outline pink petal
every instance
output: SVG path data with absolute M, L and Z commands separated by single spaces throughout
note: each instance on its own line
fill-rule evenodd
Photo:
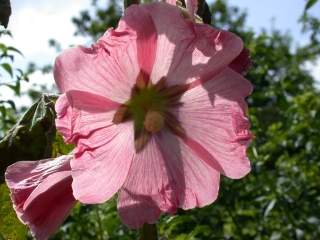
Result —
M 186 209 L 197 207 L 202 207 L 211 203 L 217 198 L 219 186 L 219 173 L 213 168 L 201 160 L 196 153 L 189 149 L 182 140 L 173 135 L 165 129 L 156 137 L 152 138 L 146 147 L 134 158 L 126 181 L 120 193 L 118 204 L 119 213 L 122 220 L 125 224 L 132 228 L 139 228 L 145 223 L 154 223 L 158 218 L 161 212 L 174 213 L 178 207 Z
M 112 48 L 112 52 L 107 50 L 99 44 L 97 44 L 91 48 L 77 47 L 64 51 L 56 60 L 54 68 L 54 77 L 59 89 L 63 93 L 72 90 L 76 90 L 88 92 L 105 97 L 116 102 L 125 102 L 130 96 L 131 88 L 134 84 L 139 71 L 138 61 L 136 55 L 136 44 L 129 39 L 125 39 L 124 43 L 125 47 L 121 46 L 117 48 Z M 110 42 L 115 42 L 126 37 L 118 36 Z M 111 35 L 110 30 L 106 35 Z
M 119 24 L 119 29 L 123 23 L 126 27 L 127 31 L 132 31 L 136 34 L 137 48 L 137 56 L 140 67 L 142 71 L 148 75 L 151 73 L 153 66 L 155 58 L 156 50 L 157 38 L 157 34 L 152 18 L 147 10 L 143 7 L 137 5 L 133 5 L 127 9 L 126 8 L 125 14 L 121 21 L 123 22 Z
M 184 52 L 187 50 L 194 38 L 194 33 L 193 29 L 187 21 L 182 17 L 179 9 L 175 6 L 164 3 L 157 3 L 144 6 L 150 11 L 150 12 L 158 34 L 156 56 L 154 66 L 151 75 L 151 79 L 154 83 L 158 81 L 163 77 L 166 77 L 169 73 L 174 72 L 178 65 L 181 60 L 184 56 Z
M 77 47 L 63 52 L 56 60 L 54 71 L 55 80 L 61 92 L 76 90 L 89 92 L 106 97 L 111 100 L 117 102 L 124 102 L 129 99 L 132 87 L 141 69 L 148 74 L 151 72 L 153 65 L 157 40 L 157 36 L 152 19 L 149 13 L 145 8 L 138 6 L 132 6 L 126 10 L 125 15 L 121 20 L 116 30 L 110 29 L 105 34 L 92 48 Z
M 146 223 L 150 224 L 154 224 L 160 216 L 161 212 L 157 205 L 150 196 L 146 195 L 147 196 L 141 196 L 131 193 L 125 189 L 121 189 L 119 193 L 118 203 L 117 208 L 118 206 L 118 213 L 121 219 L 122 223 L 133 229 L 139 228 Z
M 196 152 L 195 152 L 186 145 L 183 140 L 178 137 L 167 130 L 163 130 L 158 137 L 159 144 L 161 151 L 166 163 L 166 172 L 163 174 L 169 174 L 173 180 L 169 186 L 173 190 L 172 194 L 176 197 L 176 205 L 184 209 L 189 209 L 197 207 L 202 207 L 210 204 L 217 199 L 219 189 L 220 173 L 217 171 L 201 159 Z M 173 196 L 170 200 L 174 200 Z
M 101 96 L 89 93 L 89 92 L 78 91 L 76 90 L 73 90 L 66 92 L 66 94 L 69 102 L 72 107 L 90 112 L 104 112 L 108 111 L 115 110 L 120 106 L 120 104 Z
M 240 178 L 246 175 L 250 170 L 250 163 L 246 154 L 246 149 L 251 138 L 251 134 L 249 130 L 250 124 L 245 114 L 246 108 L 246 104 L 244 98 L 250 94 L 252 87 L 250 83 L 239 74 L 230 69 L 226 69 L 217 76 L 204 84 L 196 87 L 188 91 L 182 96 L 181 101 L 184 104 L 178 109 L 176 109 L 176 113 L 188 137 L 187 142 L 188 146 L 203 155 L 202 159 L 216 169 L 231 178 Z
M 115 125 L 111 125 L 106 128 L 98 130 L 89 138 L 80 139 L 76 150 L 77 152 L 74 159 L 71 162 L 72 174 L 73 180 L 72 187 L 75 198 L 84 203 L 103 203 L 112 197 L 120 188 L 123 184 L 126 178 L 133 158 L 135 153 L 133 141 L 133 126 L 131 122 Z
M 66 142 L 71 143 L 76 143 L 79 138 L 88 137 L 95 131 L 99 129 L 104 128 L 110 125 L 116 109 L 119 105 L 103 97 L 85 92 L 77 91 L 73 90 L 66 93 L 67 94 L 62 94 L 58 99 L 56 103 L 55 108 L 57 114 L 56 123 L 56 127 L 63 136 Z
M 166 170 L 166 163 L 163 158 L 162 154 L 156 141 L 154 137 L 152 137 L 148 143 L 142 151 L 135 155 L 129 172 L 124 186 L 129 191 L 135 194 L 139 194 L 150 195 L 158 194 L 160 190 L 164 187 L 169 184 L 169 180 L 170 176 Z
M 237 58 L 233 60 L 229 66 L 230 68 L 239 73 L 243 75 L 245 75 L 251 66 L 252 64 L 252 62 L 250 58 L 250 53 L 248 49 L 244 47 L 242 51 Z
M 243 44 L 241 39 L 235 35 L 229 32 L 212 28 L 213 27 L 203 24 L 196 24 L 186 20 L 181 16 L 181 12 L 177 7 L 163 3 L 158 3 L 144 6 L 149 10 L 158 33 L 156 57 L 151 77 L 152 82 L 157 82 L 163 77 L 167 77 L 169 85 L 199 82 L 204 82 L 211 78 L 225 68 L 239 55 L 243 48 Z
M 176 6 L 176 4 L 177 0 L 165 0 L 166 3 Z
M 188 48 L 181 59 L 178 64 L 174 62 L 172 64 L 177 66 L 173 71 L 168 73 L 167 79 L 170 85 L 181 84 L 189 84 L 193 87 L 197 85 L 205 82 L 212 78 L 223 70 L 239 55 L 243 48 L 242 40 L 238 37 L 230 32 L 225 31 L 212 28 L 211 26 L 203 24 L 193 24 L 194 32 L 195 35 L 193 41 L 190 43 Z
M 175 200 L 172 200 L 172 188 L 171 183 L 175 181 L 167 170 L 166 164 L 167 164 L 163 157 L 155 138 L 153 136 L 146 146 L 142 151 L 135 155 L 130 168 L 126 181 L 123 186 L 127 193 L 126 194 L 127 197 L 132 196 L 140 196 L 146 198 L 152 199 L 152 200 L 162 212 L 175 212 L 177 207 Z M 133 199 L 132 202 L 138 201 L 138 199 Z
M 38 161 L 22 162 L 18 162 L 8 167 L 5 177 L 6 177 L 6 182 L 11 192 L 11 196 L 16 213 L 21 221 L 29 226 L 33 234 L 38 239 L 46 239 L 57 230 L 69 213 L 75 202 L 75 200 L 72 194 L 71 183 L 72 181 L 69 163 L 71 156 L 62 156 L 54 160 L 50 159 Z

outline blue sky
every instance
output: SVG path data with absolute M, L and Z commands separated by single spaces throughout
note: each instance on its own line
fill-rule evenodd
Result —
M 22 51 L 25 57 L 17 58 L 16 66 L 20 67 L 25 65 L 31 60 L 41 65 L 53 63 L 57 53 L 48 47 L 48 39 L 53 38 L 62 43 L 62 47 L 66 48 L 71 44 L 87 44 L 89 40 L 79 37 L 73 36 L 75 29 L 71 22 L 71 17 L 77 15 L 81 9 L 85 9 L 89 7 L 91 0 L 22 0 L 17 1 L 12 1 L 13 14 L 8 28 L 13 32 L 13 39 L 6 38 L 1 40 L 8 44 L 16 47 Z M 290 32 L 293 36 L 296 44 L 302 44 L 306 38 L 300 33 L 301 25 L 297 22 L 304 8 L 305 0 L 229 0 L 229 3 L 237 6 L 248 11 L 248 26 L 252 27 L 255 31 L 259 31 L 263 28 L 270 28 L 272 25 L 272 19 L 274 19 L 273 24 L 275 28 Z M 32 77 L 30 83 L 22 85 L 23 90 L 29 88 L 35 83 L 45 83 L 49 85 L 53 84 L 52 74 L 44 75 L 37 71 Z M 316 78 L 320 81 L 320 60 L 315 64 L 309 64 L 308 67 Z M 320 1 L 314 7 L 311 12 L 320 17 Z M 0 93 L 10 98 L 11 93 Z M 27 99 L 20 99 L 21 103 L 27 101 Z
M 257 31 L 263 28 L 269 28 L 273 25 L 275 28 L 290 32 L 293 36 L 296 42 L 301 42 L 302 44 L 305 40 L 305 36 L 301 34 L 301 25 L 297 22 L 303 11 L 305 4 L 306 0 L 229 0 L 230 3 L 248 11 L 248 25 L 252 27 Z M 320 1 L 309 12 L 320 17 Z

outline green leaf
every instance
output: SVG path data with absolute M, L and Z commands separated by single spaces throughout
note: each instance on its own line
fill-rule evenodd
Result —
M 10 194 L 8 189 L 5 184 L 0 184 L 0 234 L 1 232 L 0 239 L 24 240 L 27 239 L 27 230 L 25 226 L 19 221 L 14 210 L 13 209 L 11 200 L 9 194 Z M 1 237 L 2 234 L 2 239 Z
M 29 108 L 13 128 L 9 130 L 5 137 L 0 142 L 0 154 L 1 158 L 0 163 L 0 182 L 3 181 L 3 174 L 7 166 L 17 161 L 26 160 L 38 160 L 44 158 L 51 157 L 52 147 L 52 142 L 55 136 L 55 131 L 56 133 L 54 122 L 55 117 L 54 104 L 56 97 L 54 96 L 43 95 L 40 99 Z
M 17 53 L 22 56 L 23 56 L 22 52 L 16 48 L 11 46 L 7 47 L 7 50 L 9 50 Z
M 305 6 L 305 11 L 306 11 L 316 4 L 318 0 L 308 0 L 308 1 Z
M 6 86 L 13 90 L 16 95 L 20 95 L 21 86 L 20 81 L 17 81 L 14 85 L 12 84 L 5 84 L 5 86 Z
M 13 76 L 13 71 L 11 65 L 7 63 L 3 63 L 0 65 L 12 78 Z

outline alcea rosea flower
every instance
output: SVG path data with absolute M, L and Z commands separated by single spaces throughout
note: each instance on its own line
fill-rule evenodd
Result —
M 161 213 L 174 213 L 177 208 L 189 209 L 204 206 L 214 202 L 218 195 L 220 174 L 235 179 L 245 176 L 250 170 L 250 163 L 246 155 L 246 149 L 251 137 L 248 120 L 245 115 L 246 107 L 245 97 L 249 95 L 252 89 L 251 85 L 242 75 L 247 69 L 250 62 L 248 52 L 244 48 L 240 38 L 229 32 L 212 28 L 208 25 L 195 23 L 183 17 L 179 9 L 166 3 L 155 3 L 146 5 L 134 5 L 128 8 L 116 29 L 110 29 L 90 48 L 78 47 L 67 50 L 57 58 L 54 68 L 54 76 L 59 89 L 62 93 L 56 104 L 57 119 L 56 126 L 67 142 L 75 144 L 74 156 L 69 159 L 70 163 L 64 186 L 69 194 L 72 185 L 73 196 L 56 217 L 56 222 L 62 221 L 65 212 L 74 202 L 74 198 L 83 203 L 94 204 L 105 202 L 118 192 L 118 210 L 122 221 L 131 228 L 139 228 L 145 223 L 154 223 Z M 11 166 L 6 177 L 15 200 L 16 193 L 10 172 L 15 166 Z M 19 202 L 14 200 L 17 209 L 28 210 L 20 207 Z M 20 202 L 24 201 L 30 190 Z M 30 221 L 21 217 L 24 222 Z
M 148 5 L 133 6 L 127 9 L 117 28 L 108 30 L 102 38 L 90 48 L 79 47 L 68 50 L 58 57 L 54 69 L 54 76 L 62 95 L 56 103 L 57 118 L 56 125 L 67 142 L 76 144 L 75 157 L 71 161 L 73 191 L 75 198 L 84 203 L 103 203 L 118 193 L 118 210 L 123 222 L 133 228 L 138 228 L 144 223 L 154 223 L 162 212 L 173 212 L 178 208 L 188 209 L 208 205 L 216 199 L 218 194 L 220 174 L 233 178 L 241 178 L 250 171 L 250 164 L 246 154 L 246 147 L 251 137 L 248 120 L 245 116 L 246 104 L 244 99 L 251 91 L 251 84 L 235 70 L 243 71 L 248 62 L 247 58 L 239 64 L 236 58 L 246 56 L 241 39 L 229 32 L 215 29 L 207 25 L 194 23 L 183 18 L 177 7 L 163 3 L 156 3 Z
M 5 174 L 6 182 L 11 192 L 11 197 L 13 205 L 19 219 L 24 223 L 28 225 L 36 239 L 47 239 L 49 235 L 56 231 L 63 221 L 69 214 L 70 211 L 76 202 L 75 198 L 73 197 L 71 185 L 72 181 L 70 165 L 70 160 L 73 156 L 61 156 L 55 159 L 47 159 L 39 161 L 28 161 L 18 162 L 8 167 Z

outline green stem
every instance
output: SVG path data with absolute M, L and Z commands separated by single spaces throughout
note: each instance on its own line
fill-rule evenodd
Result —
M 133 4 L 139 4 L 140 2 L 140 0 L 124 0 L 124 8 L 126 8 Z
M 140 240 L 158 240 L 157 231 L 157 229 L 156 224 L 144 224 L 140 231 Z

